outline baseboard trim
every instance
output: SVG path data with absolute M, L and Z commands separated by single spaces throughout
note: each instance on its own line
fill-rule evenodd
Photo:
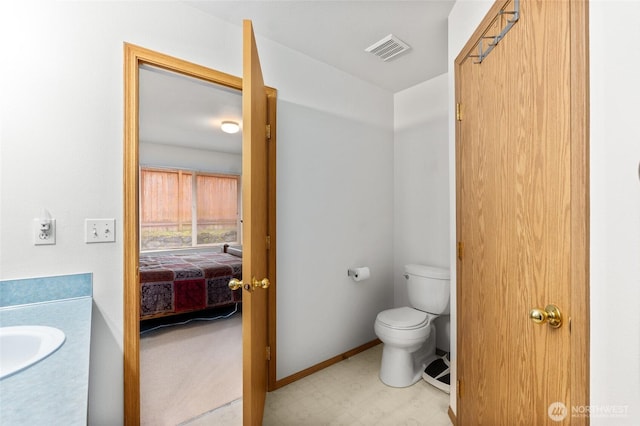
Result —
M 275 390 L 292 383 L 303 378 L 330 366 L 344 360 L 354 356 L 359 353 L 369 349 L 377 345 L 383 343 L 378 339 L 364 344 L 327 360 L 312 366 L 299 372 L 276 381 L 273 390 Z
M 457 421 L 456 416 L 451 407 L 450 405 L 448 408 L 448 415 L 453 426 L 456 426 Z

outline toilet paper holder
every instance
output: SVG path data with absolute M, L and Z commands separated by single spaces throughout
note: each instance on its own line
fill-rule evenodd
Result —
M 369 278 L 370 274 L 369 268 L 367 267 L 359 267 L 357 268 L 349 268 L 347 273 L 348 277 L 350 277 L 355 281 L 360 281 Z

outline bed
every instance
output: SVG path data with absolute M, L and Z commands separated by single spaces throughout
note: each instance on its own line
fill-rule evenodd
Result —
M 154 318 L 210 308 L 232 305 L 241 301 L 241 290 L 230 291 L 228 284 L 232 278 L 242 279 L 242 250 L 225 246 L 223 252 L 211 251 L 159 253 L 140 253 L 140 273 L 141 299 L 140 316 L 141 320 Z

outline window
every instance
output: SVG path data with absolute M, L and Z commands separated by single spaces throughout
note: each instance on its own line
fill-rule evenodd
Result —
M 141 191 L 141 247 L 143 251 L 194 247 L 208 245 L 239 242 L 239 176 L 200 173 L 187 170 L 167 169 L 141 168 L 140 179 Z

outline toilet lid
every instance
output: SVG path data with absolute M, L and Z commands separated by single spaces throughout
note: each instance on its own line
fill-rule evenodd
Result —
M 391 309 L 383 311 L 378 314 L 377 319 L 381 322 L 392 328 L 401 329 L 410 329 L 422 327 L 428 322 L 428 313 L 408 307 L 400 307 L 402 308 Z

